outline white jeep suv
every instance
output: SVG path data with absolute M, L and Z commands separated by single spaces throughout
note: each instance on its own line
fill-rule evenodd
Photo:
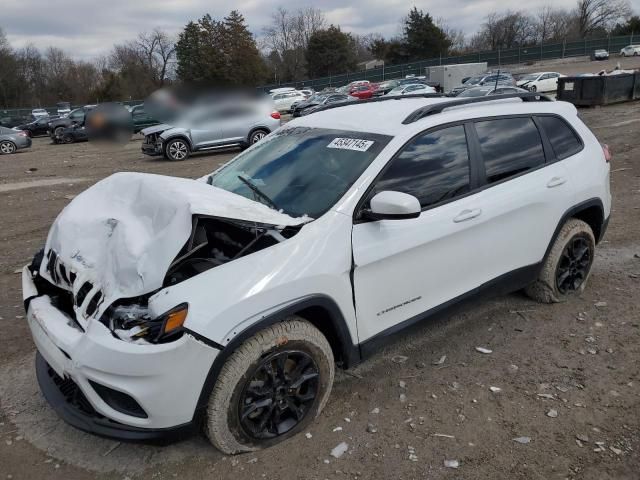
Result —
M 263 448 L 300 432 L 318 415 L 330 396 L 336 363 L 345 369 L 358 363 L 394 333 L 472 297 L 522 289 L 541 302 L 560 302 L 584 290 L 594 257 L 595 245 L 603 237 L 610 213 L 609 153 L 577 116 L 575 107 L 526 92 L 501 97 L 455 98 L 400 97 L 340 105 L 289 122 L 212 174 L 197 181 L 149 174 L 120 173 L 104 179 L 74 199 L 54 221 L 43 251 L 23 270 L 22 281 L 28 320 L 37 349 L 36 372 L 44 395 L 60 416 L 75 427 L 104 436 L 130 440 L 165 441 L 204 429 L 213 444 L 227 454 Z

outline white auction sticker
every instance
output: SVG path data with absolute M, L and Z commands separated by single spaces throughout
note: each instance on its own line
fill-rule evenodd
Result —
M 361 139 L 349 138 L 335 138 L 326 148 L 333 148 L 349 150 L 360 151 L 362 152 L 367 151 L 374 142 L 375 141 Z

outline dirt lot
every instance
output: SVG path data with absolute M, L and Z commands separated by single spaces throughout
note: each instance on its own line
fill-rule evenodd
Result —
M 479 303 L 452 317 L 418 327 L 356 369 L 339 374 L 327 408 L 309 429 L 311 439 L 301 435 L 267 451 L 225 458 L 201 437 L 163 448 L 112 442 L 78 432 L 57 419 L 38 392 L 33 369 L 34 350 L 22 309 L 18 270 L 43 243 L 50 223 L 75 194 L 114 171 L 131 170 L 191 177 L 205 175 L 235 152 L 193 157 L 179 164 L 144 157 L 139 151 L 140 141 L 132 141 L 123 149 L 106 152 L 88 144 L 54 146 L 39 138 L 30 151 L 0 158 L 1 240 L 0 269 L 0 478 L 27 479 L 219 478 L 318 479 L 330 478 L 531 479 L 637 479 L 640 463 L 640 107 L 637 103 L 580 111 L 600 140 L 609 144 L 614 155 L 612 166 L 613 213 L 609 229 L 598 253 L 590 283 L 583 296 L 563 305 L 536 305 L 519 293 Z M 329 451 L 343 441 L 348 443 L 348 451 L 341 459 L 330 458 Z M 444 467 L 445 460 L 458 460 L 458 469 Z M 477 346 L 492 349 L 490 355 L 477 352 Z M 527 436 L 528 444 L 513 440 Z

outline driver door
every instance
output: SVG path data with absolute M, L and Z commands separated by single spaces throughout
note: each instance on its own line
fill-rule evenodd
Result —
M 422 211 L 419 217 L 412 219 L 371 221 L 355 220 L 352 234 L 352 243 L 354 263 L 354 291 L 360 342 L 459 296 L 484 283 L 483 255 L 474 248 L 474 236 L 482 234 L 482 194 L 477 188 L 477 171 L 470 161 L 465 125 L 456 125 L 428 132 L 415 138 L 391 161 L 368 194 L 363 206 L 367 208 L 368 200 L 380 191 L 398 191 L 415 196 L 420 202 Z

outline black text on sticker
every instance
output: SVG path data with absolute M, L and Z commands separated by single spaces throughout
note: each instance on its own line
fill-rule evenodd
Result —
M 369 149 L 371 145 L 373 145 L 374 141 L 361 139 L 347 138 L 336 138 L 331 141 L 327 148 L 333 148 L 350 150 L 359 151 L 363 152 Z

